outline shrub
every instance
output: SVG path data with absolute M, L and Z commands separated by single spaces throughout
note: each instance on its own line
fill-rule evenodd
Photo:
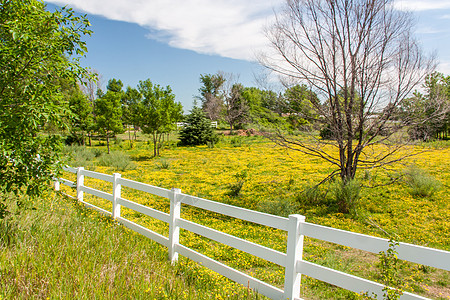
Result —
M 330 125 L 326 125 L 321 129 L 319 134 L 322 139 L 326 140 L 330 140 L 335 139 L 335 135 L 333 131 L 332 130 Z
M 413 196 L 425 197 L 429 197 L 433 195 L 437 191 L 441 188 L 441 183 L 423 170 L 415 166 L 410 166 L 404 171 L 405 177 L 405 181 L 409 188 L 409 193 Z
M 185 121 L 186 125 L 180 132 L 180 141 L 181 145 L 204 145 L 210 143 L 214 144 L 218 140 L 217 136 L 214 132 L 209 119 L 207 119 L 202 109 L 198 107 L 194 107 L 191 112 L 187 117 Z
M 100 165 L 114 168 L 117 171 L 124 171 L 134 169 L 136 168 L 136 166 L 131 160 L 129 156 L 124 153 L 120 151 L 114 151 L 109 154 L 106 154 L 100 157 L 99 162 Z
M 331 183 L 330 188 L 331 194 L 338 206 L 341 213 L 350 213 L 354 214 L 355 212 L 360 195 L 361 186 L 359 182 L 355 179 L 344 182 L 340 178 Z
M 240 136 L 235 136 L 230 139 L 230 144 L 234 147 L 241 147 L 243 144 L 243 140 L 244 138 Z

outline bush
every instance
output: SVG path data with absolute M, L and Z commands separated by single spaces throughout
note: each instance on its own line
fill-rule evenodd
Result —
M 357 206 L 360 195 L 361 186 L 359 182 L 355 179 L 344 182 L 340 178 L 331 183 L 330 188 L 331 194 L 338 206 L 341 213 L 350 213 L 354 214 Z
M 181 145 L 189 146 L 190 145 L 204 145 L 209 143 L 212 144 L 216 143 L 218 140 L 217 136 L 211 126 L 210 120 L 206 118 L 204 113 L 202 109 L 198 107 L 194 107 L 191 112 L 187 117 L 185 121 L 186 125 L 180 132 L 180 141 Z
M 114 168 L 117 171 L 124 171 L 134 169 L 136 168 L 136 165 L 133 163 L 128 155 L 122 152 L 118 151 L 114 151 L 109 154 L 106 154 L 100 157 L 99 162 L 100 165 Z
M 404 172 L 405 176 L 405 181 L 409 188 L 409 193 L 413 196 L 425 197 L 429 197 L 433 195 L 437 191 L 441 188 L 441 183 L 423 170 L 415 166 L 411 166 Z
M 335 135 L 333 131 L 332 132 L 331 127 L 329 124 L 327 125 L 321 129 L 319 134 L 322 139 L 326 140 L 330 140 L 335 139 Z

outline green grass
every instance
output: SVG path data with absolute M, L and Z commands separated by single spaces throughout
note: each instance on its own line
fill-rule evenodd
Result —
M 60 195 L 49 194 L 41 199 L 35 200 L 33 206 L 36 210 L 26 210 L 14 220 L 18 230 L 15 241 L 8 246 L 0 245 L 0 299 L 215 299 L 221 295 L 213 292 L 214 288 L 196 280 L 195 273 L 199 266 L 194 266 L 182 258 L 176 267 L 170 265 L 167 259 L 167 249 L 144 237 L 134 233 L 93 211 L 86 209 L 75 202 Z M 235 299 L 248 298 L 246 289 L 236 290 Z M 248 299 L 256 299 L 257 295 L 250 293 Z

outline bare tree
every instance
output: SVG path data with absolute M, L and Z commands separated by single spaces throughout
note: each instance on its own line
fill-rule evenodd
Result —
M 101 88 L 101 85 L 102 77 L 98 72 L 94 70 L 92 73 L 82 79 L 82 83 L 81 88 L 84 94 L 87 95 L 91 103 L 94 103 L 96 96 L 97 90 Z
M 281 75 L 306 85 L 318 95 L 320 101 L 310 101 L 315 114 L 314 119 L 330 129 L 334 140 L 329 141 L 313 136 L 314 140 L 306 141 L 285 136 L 280 133 L 271 136 L 280 144 L 326 160 L 337 167 L 328 178 L 339 174 L 344 184 L 355 177 L 357 168 L 369 168 L 382 166 L 397 161 L 399 156 L 393 156 L 399 149 L 400 145 L 392 140 L 393 134 L 404 125 L 393 118 L 397 108 L 435 67 L 433 58 L 423 55 L 419 46 L 412 35 L 412 18 L 410 14 L 394 10 L 391 0 L 287 0 L 284 11 L 276 15 L 276 23 L 266 31 L 274 51 L 261 56 L 260 60 L 262 64 Z M 387 149 L 380 154 L 372 149 L 375 144 L 383 144 Z

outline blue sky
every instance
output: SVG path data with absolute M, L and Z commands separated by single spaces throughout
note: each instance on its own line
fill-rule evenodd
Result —
M 87 13 L 94 32 L 92 36 L 87 38 L 88 53 L 82 64 L 100 72 L 104 86 L 110 78 L 121 79 L 125 85 L 136 86 L 139 80 L 151 79 L 155 83 L 163 86 L 170 85 L 175 93 L 177 101 L 182 102 L 186 113 L 192 106 L 194 96 L 198 95 L 200 74 L 214 73 L 222 71 L 239 75 L 239 81 L 246 86 L 256 86 L 255 74 L 261 74 L 262 68 L 255 62 L 255 54 L 267 48 L 267 40 L 263 33 L 264 27 L 272 22 L 274 17 L 273 11 L 279 8 L 284 0 L 47 0 L 48 8 L 52 11 L 56 5 L 67 5 L 82 13 Z M 439 63 L 438 70 L 450 76 L 450 0 L 396 0 L 395 5 L 398 9 L 409 9 L 417 20 L 415 31 L 426 52 L 436 51 Z

